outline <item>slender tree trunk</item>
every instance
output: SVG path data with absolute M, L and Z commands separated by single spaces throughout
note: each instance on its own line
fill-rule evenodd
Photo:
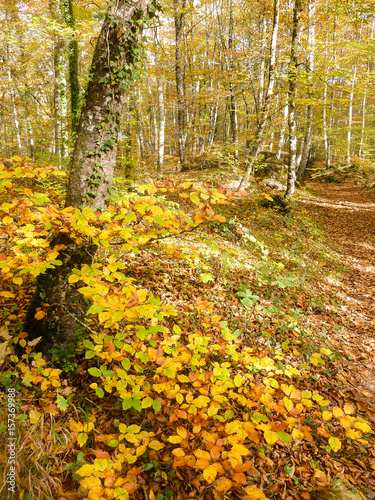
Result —
M 78 42 L 73 33 L 68 43 L 68 58 L 69 76 L 70 98 L 71 128 L 73 137 L 77 132 L 79 120 L 80 96 L 80 89 L 78 77 L 79 73 L 79 51 Z M 72 0 L 61 0 L 61 7 L 62 17 L 67 26 L 73 30 L 75 29 L 75 23 Z
M 175 49 L 175 70 L 176 80 L 177 102 L 177 115 L 178 137 L 178 150 L 181 167 L 183 169 L 186 163 L 186 116 L 185 103 L 184 80 L 183 72 L 182 49 L 182 40 L 184 16 L 185 0 L 174 0 L 174 6 L 175 40 L 176 44 Z
M 276 153 L 276 160 L 280 160 L 285 140 L 285 132 L 284 134 L 288 121 L 288 102 L 286 102 L 283 112 L 283 117 L 280 132 L 279 140 Z
M 15 99 L 15 94 L 13 80 L 10 67 L 8 67 L 8 78 L 10 87 L 10 91 L 9 91 L 11 99 L 12 107 L 13 118 L 13 122 L 16 134 L 18 155 L 22 155 L 22 146 L 20 126 L 17 109 Z
M 118 135 L 128 90 L 124 80 L 132 78 L 130 67 L 140 62 L 136 48 L 140 31 L 150 0 L 136 1 L 118 0 L 117 3 L 110 2 L 94 52 L 91 69 L 92 77 L 89 83 L 80 119 L 71 167 L 71 171 L 65 204 L 65 208 L 87 206 L 96 211 L 104 209 L 112 182 L 118 144 Z M 63 263 L 39 276 L 36 291 L 26 317 L 25 329 L 29 334 L 29 340 L 41 336 L 43 352 L 47 352 L 52 346 L 54 342 L 60 344 L 74 341 L 77 323 L 84 317 L 86 310 L 76 285 L 69 285 L 67 279 L 73 268 L 79 268 L 85 263 L 90 264 L 97 247 L 92 243 L 75 244 L 66 233 L 59 233 L 51 244 L 60 249 L 59 260 Z M 35 320 L 36 307 L 40 307 L 42 303 L 49 303 L 48 314 L 41 320 Z M 126 76 L 120 78 L 121 73 Z
M 239 185 L 240 189 L 244 183 L 248 181 L 249 177 L 254 165 L 257 156 L 260 150 L 263 140 L 264 133 L 269 114 L 275 81 L 275 70 L 276 54 L 279 20 L 279 12 L 280 0 L 274 0 L 274 10 L 272 34 L 270 54 L 267 91 L 261 111 L 251 151 L 250 150 L 249 160 L 244 174 Z
M 161 172 L 163 168 L 164 162 L 165 126 L 165 118 L 164 95 L 163 80 L 160 75 L 157 80 L 158 86 L 158 109 L 159 119 L 158 142 L 158 149 L 157 166 L 158 172 Z
M 355 86 L 356 82 L 357 68 L 357 60 L 354 64 L 354 67 L 352 75 L 352 79 L 351 90 L 349 99 L 348 120 L 347 143 L 347 163 L 350 164 L 351 162 L 352 133 L 353 111 L 353 106 Z
M 300 20 L 302 8 L 302 0 L 295 0 L 293 15 L 293 22 L 291 46 L 289 71 L 288 80 L 288 106 L 289 150 L 289 164 L 287 182 L 287 186 L 285 194 L 286 199 L 292 197 L 295 191 L 296 173 L 297 145 L 296 103 L 297 76 L 298 66 L 297 52 L 300 33 Z
M 229 7 L 229 30 L 228 34 L 229 68 L 229 79 L 230 103 L 229 110 L 231 131 L 232 141 L 234 149 L 233 153 L 235 159 L 238 159 L 238 134 L 237 111 L 237 105 L 235 91 L 235 86 L 233 80 L 234 68 L 233 45 L 234 17 L 234 11 L 233 0 L 230 0 Z
M 315 0 L 308 0 L 308 15 L 309 19 L 308 38 L 308 55 L 307 59 L 308 65 L 308 91 L 307 95 L 309 102 L 306 111 L 306 129 L 303 143 L 303 147 L 301 150 L 301 158 L 298 166 L 297 181 L 302 183 L 306 168 L 311 146 L 313 119 L 313 106 L 311 102 L 313 98 L 312 87 L 312 74 L 314 70 L 315 54 Z
M 68 134 L 67 124 L 68 110 L 67 87 L 67 72 L 66 49 L 65 43 L 57 33 L 54 36 L 54 105 L 55 121 L 54 125 L 55 145 L 55 154 L 62 163 L 67 156 Z M 50 12 L 52 19 L 58 23 L 62 23 L 60 0 L 49 0 Z

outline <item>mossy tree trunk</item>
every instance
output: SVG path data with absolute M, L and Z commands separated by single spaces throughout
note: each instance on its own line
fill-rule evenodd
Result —
M 71 162 L 71 171 L 65 206 L 80 208 L 86 205 L 96 211 L 103 209 L 112 183 L 118 143 L 118 133 L 128 91 L 128 85 L 133 76 L 132 69 L 140 56 L 141 50 L 134 50 L 139 42 L 139 37 L 143 21 L 149 8 L 150 0 L 120 0 L 110 3 L 94 52 L 91 69 L 91 76 L 80 118 L 73 156 Z M 63 233 L 56 235 L 51 244 L 63 246 L 58 258 L 63 264 L 38 277 L 37 288 L 28 312 L 24 328 L 29 334 L 28 340 L 42 337 L 40 346 L 45 354 L 55 343 L 62 344 L 74 341 L 77 328 L 85 314 L 86 308 L 76 286 L 68 284 L 68 278 L 73 269 L 92 262 L 96 249 L 93 244 L 83 244 L 78 246 L 72 242 L 68 235 Z M 44 304 L 48 304 L 47 313 L 40 321 L 35 318 L 36 310 Z

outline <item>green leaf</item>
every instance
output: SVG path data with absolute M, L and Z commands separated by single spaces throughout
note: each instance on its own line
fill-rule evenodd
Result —
M 90 340 L 86 339 L 83 342 L 83 346 L 93 351 L 95 347 L 93 343 Z
M 99 398 L 103 398 L 104 396 L 104 392 L 102 388 L 101 387 L 97 387 L 95 390 L 96 394 Z
M 101 372 L 98 368 L 94 367 L 92 367 L 88 369 L 88 373 L 93 376 L 98 377 L 99 377 L 103 374 Z
M 209 281 L 214 281 L 214 276 L 210 273 L 204 273 L 200 274 L 201 280 L 204 282 L 202 283 L 207 283 Z
M 86 351 L 85 356 L 86 359 L 91 359 L 96 356 L 96 353 L 93 351 Z
M 91 306 L 88 311 L 88 314 L 96 314 L 101 312 L 105 310 L 107 308 L 103 305 L 99 304 L 95 304 Z
M 127 358 L 123 358 L 121 362 L 121 363 L 123 367 L 126 371 L 131 367 L 131 363 L 129 359 Z
M 133 408 L 138 411 L 140 412 L 142 410 L 141 401 L 137 399 L 134 399 L 133 402 Z
M 58 394 L 57 397 L 57 405 L 60 410 L 65 411 L 67 409 L 68 405 L 68 403 L 66 399 Z
M 281 431 L 277 433 L 279 437 L 279 438 L 282 442 L 291 443 L 291 436 L 285 432 Z
M 122 408 L 125 410 L 131 409 L 133 406 L 133 399 L 131 398 L 127 398 L 123 400 L 122 404 Z
M 154 400 L 152 404 L 153 409 L 157 412 L 159 412 L 160 411 L 162 407 L 160 402 L 158 400 Z
M 142 400 L 142 408 L 148 408 L 152 406 L 153 404 L 153 399 L 149 397 L 146 397 L 146 398 Z

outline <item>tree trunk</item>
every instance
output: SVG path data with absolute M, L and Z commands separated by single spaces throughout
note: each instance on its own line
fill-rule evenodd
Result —
M 139 50 L 135 51 L 142 23 L 150 0 L 141 0 L 130 2 L 126 0 L 118 0 L 116 4 L 110 3 L 94 52 L 91 69 L 92 77 L 89 82 L 79 124 L 73 157 L 65 207 L 77 207 L 87 206 L 96 211 L 104 209 L 113 177 L 118 143 L 118 133 L 126 99 L 128 88 L 124 81 L 132 78 L 130 67 L 134 67 L 140 62 Z M 61 344 L 74 341 L 77 326 L 85 314 L 86 308 L 76 286 L 68 284 L 67 279 L 73 269 L 92 262 L 96 247 L 93 243 L 74 244 L 67 234 L 59 233 L 52 242 L 52 246 L 60 245 L 59 259 L 63 264 L 51 269 L 37 279 L 37 288 L 26 317 L 25 328 L 31 340 L 41 336 L 43 353 L 47 353 L 54 343 Z M 36 309 L 44 303 L 49 303 L 48 314 L 41 320 L 35 320 Z
M 67 90 L 67 72 L 66 49 L 65 43 L 58 34 L 54 34 L 54 107 L 55 121 L 54 125 L 55 129 L 54 133 L 55 137 L 55 154 L 61 164 L 67 156 L 68 135 L 67 124 L 68 111 Z M 58 23 L 62 23 L 60 0 L 50 0 L 49 4 L 50 12 L 52 19 Z
M 183 63 L 182 60 L 182 43 L 183 27 L 185 0 L 178 0 L 174 0 L 174 5 L 175 39 L 176 43 L 175 50 L 175 70 L 176 80 L 177 102 L 177 115 L 178 137 L 178 150 L 181 167 L 183 169 L 186 163 L 186 124 L 184 90 Z
M 79 53 L 78 42 L 73 33 L 68 43 L 68 58 L 69 76 L 70 98 L 71 128 L 73 137 L 76 135 L 78 129 L 79 119 L 80 95 L 80 89 L 78 77 L 79 71 Z M 73 30 L 75 29 L 75 22 L 72 3 L 72 0 L 61 0 L 61 5 L 62 17 L 67 26 Z
M 315 48 L 315 0 L 309 0 L 308 5 L 309 26 L 308 31 L 308 51 L 309 51 L 307 59 L 308 65 L 308 91 L 307 96 L 310 102 L 307 107 L 306 114 L 306 126 L 305 135 L 301 152 L 301 158 L 298 167 L 297 179 L 301 184 L 304 177 L 311 146 L 313 118 L 313 106 L 311 102 L 313 98 L 312 87 L 312 74 L 314 70 Z
M 229 9 L 229 22 L 228 43 L 229 59 L 229 78 L 230 104 L 229 109 L 231 132 L 233 148 L 234 148 L 233 154 L 235 159 L 238 159 L 238 134 L 237 111 L 237 107 L 235 91 L 235 86 L 233 81 L 234 71 L 233 42 L 234 16 L 233 0 L 230 0 Z
M 285 194 L 285 198 L 289 198 L 293 195 L 295 190 L 296 174 L 297 142 L 296 108 L 296 99 L 297 77 L 298 65 L 297 54 L 300 31 L 300 20 L 302 8 L 302 0 L 295 0 L 293 15 L 293 22 L 291 48 L 288 81 L 288 106 L 289 150 L 289 163 L 287 183 L 287 188 Z
M 161 76 L 157 77 L 158 91 L 158 110 L 159 118 L 158 141 L 158 146 L 157 167 L 159 173 L 163 170 L 164 160 L 164 152 L 165 130 L 165 115 L 164 98 L 164 94 L 163 81 Z
M 254 140 L 245 172 L 239 184 L 240 189 L 244 183 L 248 181 L 251 172 L 262 144 L 264 132 L 269 115 L 275 82 L 275 70 L 276 54 L 279 20 L 279 12 L 280 0 L 274 0 L 274 10 L 272 34 L 270 54 L 267 91 L 261 111 L 255 134 Z

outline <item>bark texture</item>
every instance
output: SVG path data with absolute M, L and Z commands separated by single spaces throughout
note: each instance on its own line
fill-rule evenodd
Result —
M 133 65 L 139 57 L 137 42 L 141 29 L 142 21 L 151 0 L 140 0 L 133 2 L 118 0 L 117 5 L 111 2 L 95 48 L 91 70 L 91 77 L 86 94 L 85 103 L 82 110 L 72 162 L 70 178 L 65 206 L 79 207 L 88 206 L 94 210 L 103 210 L 112 182 L 117 150 L 119 127 L 132 74 Z M 29 341 L 42 336 L 42 352 L 47 353 L 54 343 L 62 344 L 74 341 L 77 328 L 85 314 L 87 307 L 77 290 L 77 286 L 68 284 L 68 277 L 73 269 L 92 262 L 96 249 L 93 244 L 74 245 L 67 234 L 60 233 L 54 239 L 52 246 L 61 245 L 59 257 L 62 264 L 40 276 L 37 282 L 37 288 L 28 312 L 24 328 L 29 334 Z M 35 320 L 36 309 L 45 303 L 49 304 L 47 315 L 41 320 Z
M 293 22 L 289 70 L 288 81 L 288 106 L 289 150 L 289 162 L 287 182 L 287 186 L 285 194 L 285 199 L 293 196 L 295 190 L 296 176 L 297 152 L 297 135 L 296 112 L 296 99 L 297 79 L 298 63 L 297 54 L 300 31 L 300 22 L 302 7 L 302 0 L 295 0 L 293 15 Z
M 176 80 L 177 102 L 177 115 L 178 137 L 178 146 L 180 163 L 182 170 L 185 166 L 186 162 L 186 125 L 184 91 L 184 82 L 182 56 L 182 45 L 183 27 L 185 0 L 174 0 L 175 15 L 174 19 L 175 23 L 175 39 L 176 43 L 175 52 L 175 70 Z
M 273 95 L 275 82 L 275 71 L 276 53 L 278 34 L 279 22 L 280 0 L 274 0 L 274 10 L 272 34 L 270 51 L 270 55 L 268 77 L 268 83 L 267 92 L 263 103 L 258 122 L 252 147 L 250 152 L 247 166 L 244 174 L 240 182 L 239 188 L 241 188 L 244 183 L 247 182 L 251 173 L 256 159 L 262 145 L 264 133 L 269 115 L 271 104 L 271 99 Z

